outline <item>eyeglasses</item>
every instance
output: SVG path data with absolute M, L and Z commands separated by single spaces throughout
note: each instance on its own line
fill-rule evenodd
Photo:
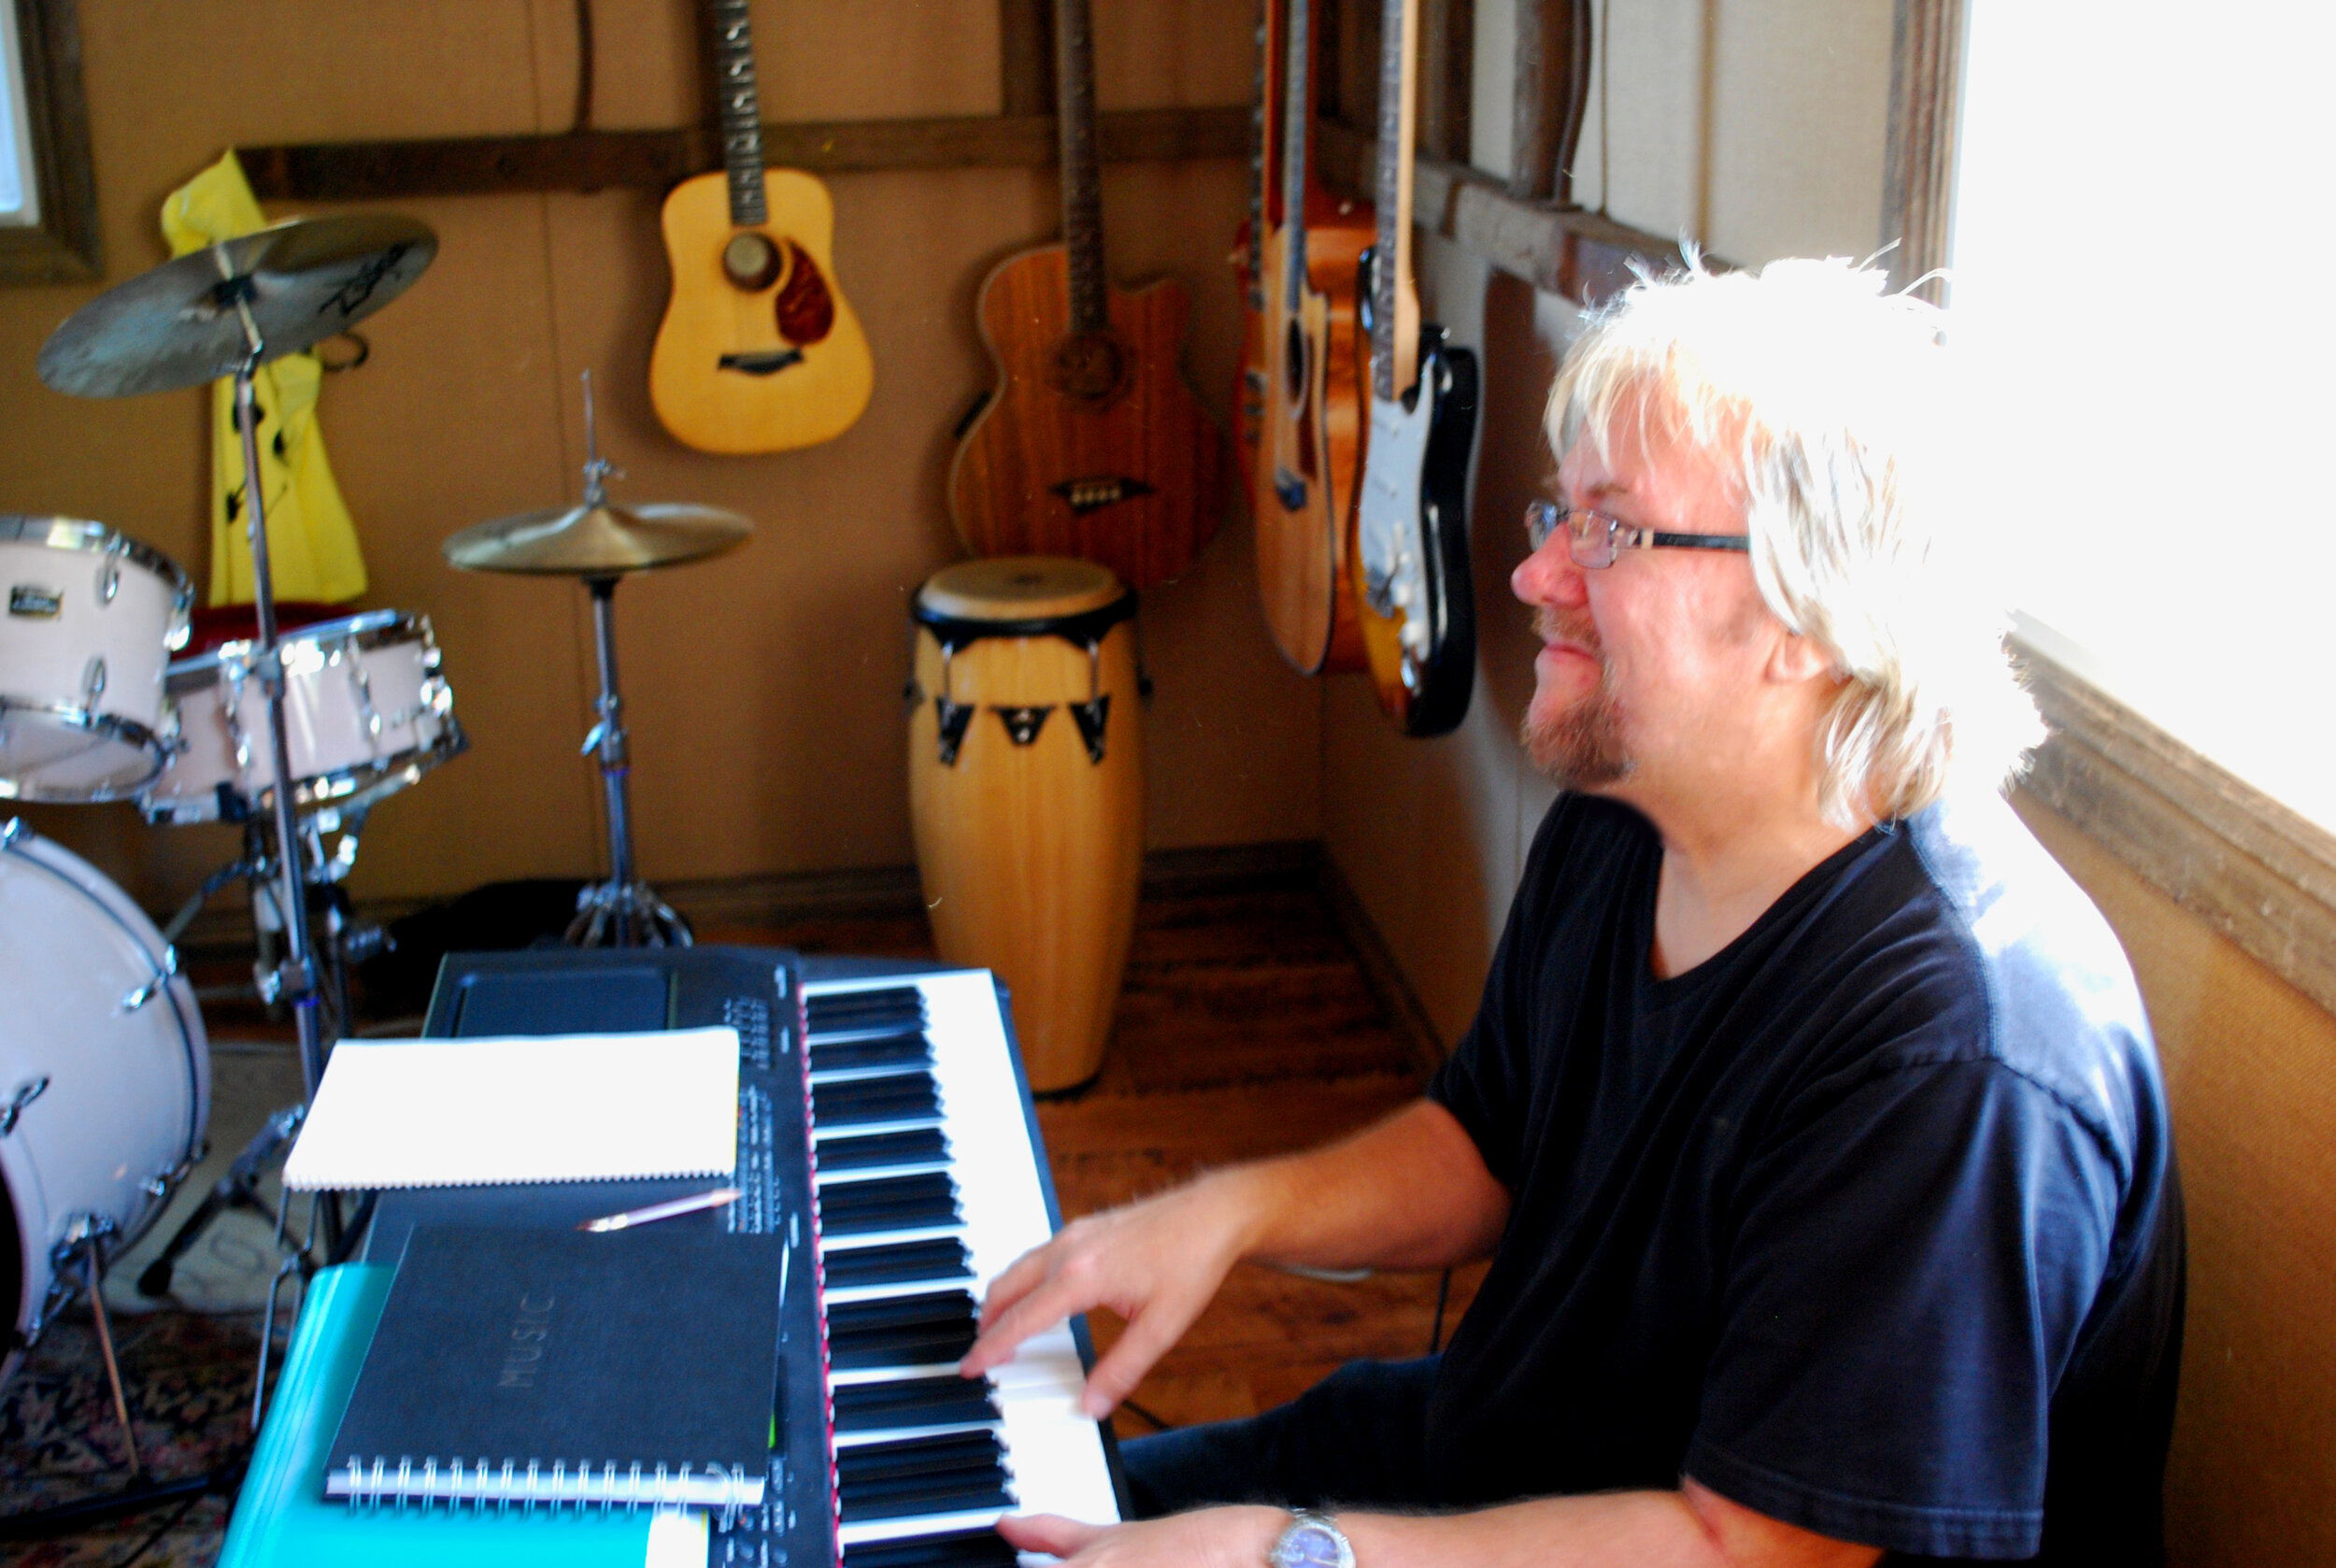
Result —
M 1586 570 L 1611 567 L 1622 548 L 1678 548 L 1749 552 L 1750 543 L 1747 535 L 1662 532 L 1631 526 L 1593 509 L 1565 506 L 1544 498 L 1528 503 L 1522 519 L 1531 548 L 1537 552 L 1561 529 L 1567 534 L 1570 558 Z

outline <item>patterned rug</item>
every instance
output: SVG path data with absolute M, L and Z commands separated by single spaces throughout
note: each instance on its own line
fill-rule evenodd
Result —
M 249 1417 L 258 1330 L 250 1316 L 214 1317 L 168 1311 L 113 1320 L 131 1418 L 147 1479 L 164 1482 L 240 1463 L 249 1447 Z M 121 1439 L 93 1324 L 84 1310 L 58 1321 L 0 1390 L 0 1516 L 115 1493 L 129 1481 Z M 0 1563 L 39 1568 L 210 1568 L 221 1548 L 230 1503 L 224 1494 L 183 1500 L 90 1525 L 78 1533 L 36 1541 L 0 1541 Z

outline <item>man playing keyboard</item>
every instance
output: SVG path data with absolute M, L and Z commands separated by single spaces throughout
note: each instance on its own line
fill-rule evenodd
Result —
M 2023 546 L 1960 495 L 1936 313 L 1846 264 L 1799 262 L 1640 284 L 1598 318 L 1565 360 L 1549 406 L 1559 496 L 1528 515 L 1534 549 L 1512 578 L 1542 637 L 1523 743 L 1562 790 L 1531 851 L 1474 1022 L 1418 1102 L 1342 1144 L 1242 1167 L 1071 1225 L 992 1282 L 969 1375 L 1072 1312 L 1109 1305 L 1128 1329 L 1089 1378 L 1088 1409 L 1106 1415 L 1194 1320 L 1236 1262 L 1428 1269 L 1490 1256 L 1484 1286 L 1440 1358 L 1348 1366 L 1280 1410 L 1127 1445 L 1137 1521 L 1105 1529 L 1038 1515 L 1000 1526 L 1015 1546 L 1090 1565 L 1865 1564 L 1935 1558 L 2144 1564 L 2161 1561 L 2159 1493 L 2180 1344 L 2184 1241 L 2162 1085 L 2132 976 L 2106 925 L 1998 795 L 2036 722 L 2006 666 L 1984 577 Z

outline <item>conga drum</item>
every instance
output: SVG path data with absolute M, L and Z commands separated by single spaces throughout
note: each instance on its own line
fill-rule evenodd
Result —
M 1081 560 L 1012 556 L 966 562 L 936 573 L 919 592 L 910 609 L 916 627 L 909 719 L 909 798 L 921 879 L 938 951 L 948 963 L 993 969 L 1008 986 L 1021 1054 L 1033 1091 L 1062 1090 L 1090 1081 L 1100 1068 L 1132 935 L 1142 862 L 1144 756 L 1132 620 L 1136 597 L 1105 567 Z

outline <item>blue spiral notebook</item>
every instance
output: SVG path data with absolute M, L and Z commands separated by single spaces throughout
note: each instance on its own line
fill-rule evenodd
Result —
M 232 1517 L 218 1568 L 705 1568 L 708 1534 L 704 1516 L 565 1508 L 461 1510 L 351 1506 L 324 1497 L 331 1440 L 342 1418 L 392 1281 L 392 1268 L 353 1264 L 320 1271 L 309 1286 L 249 1473 Z

